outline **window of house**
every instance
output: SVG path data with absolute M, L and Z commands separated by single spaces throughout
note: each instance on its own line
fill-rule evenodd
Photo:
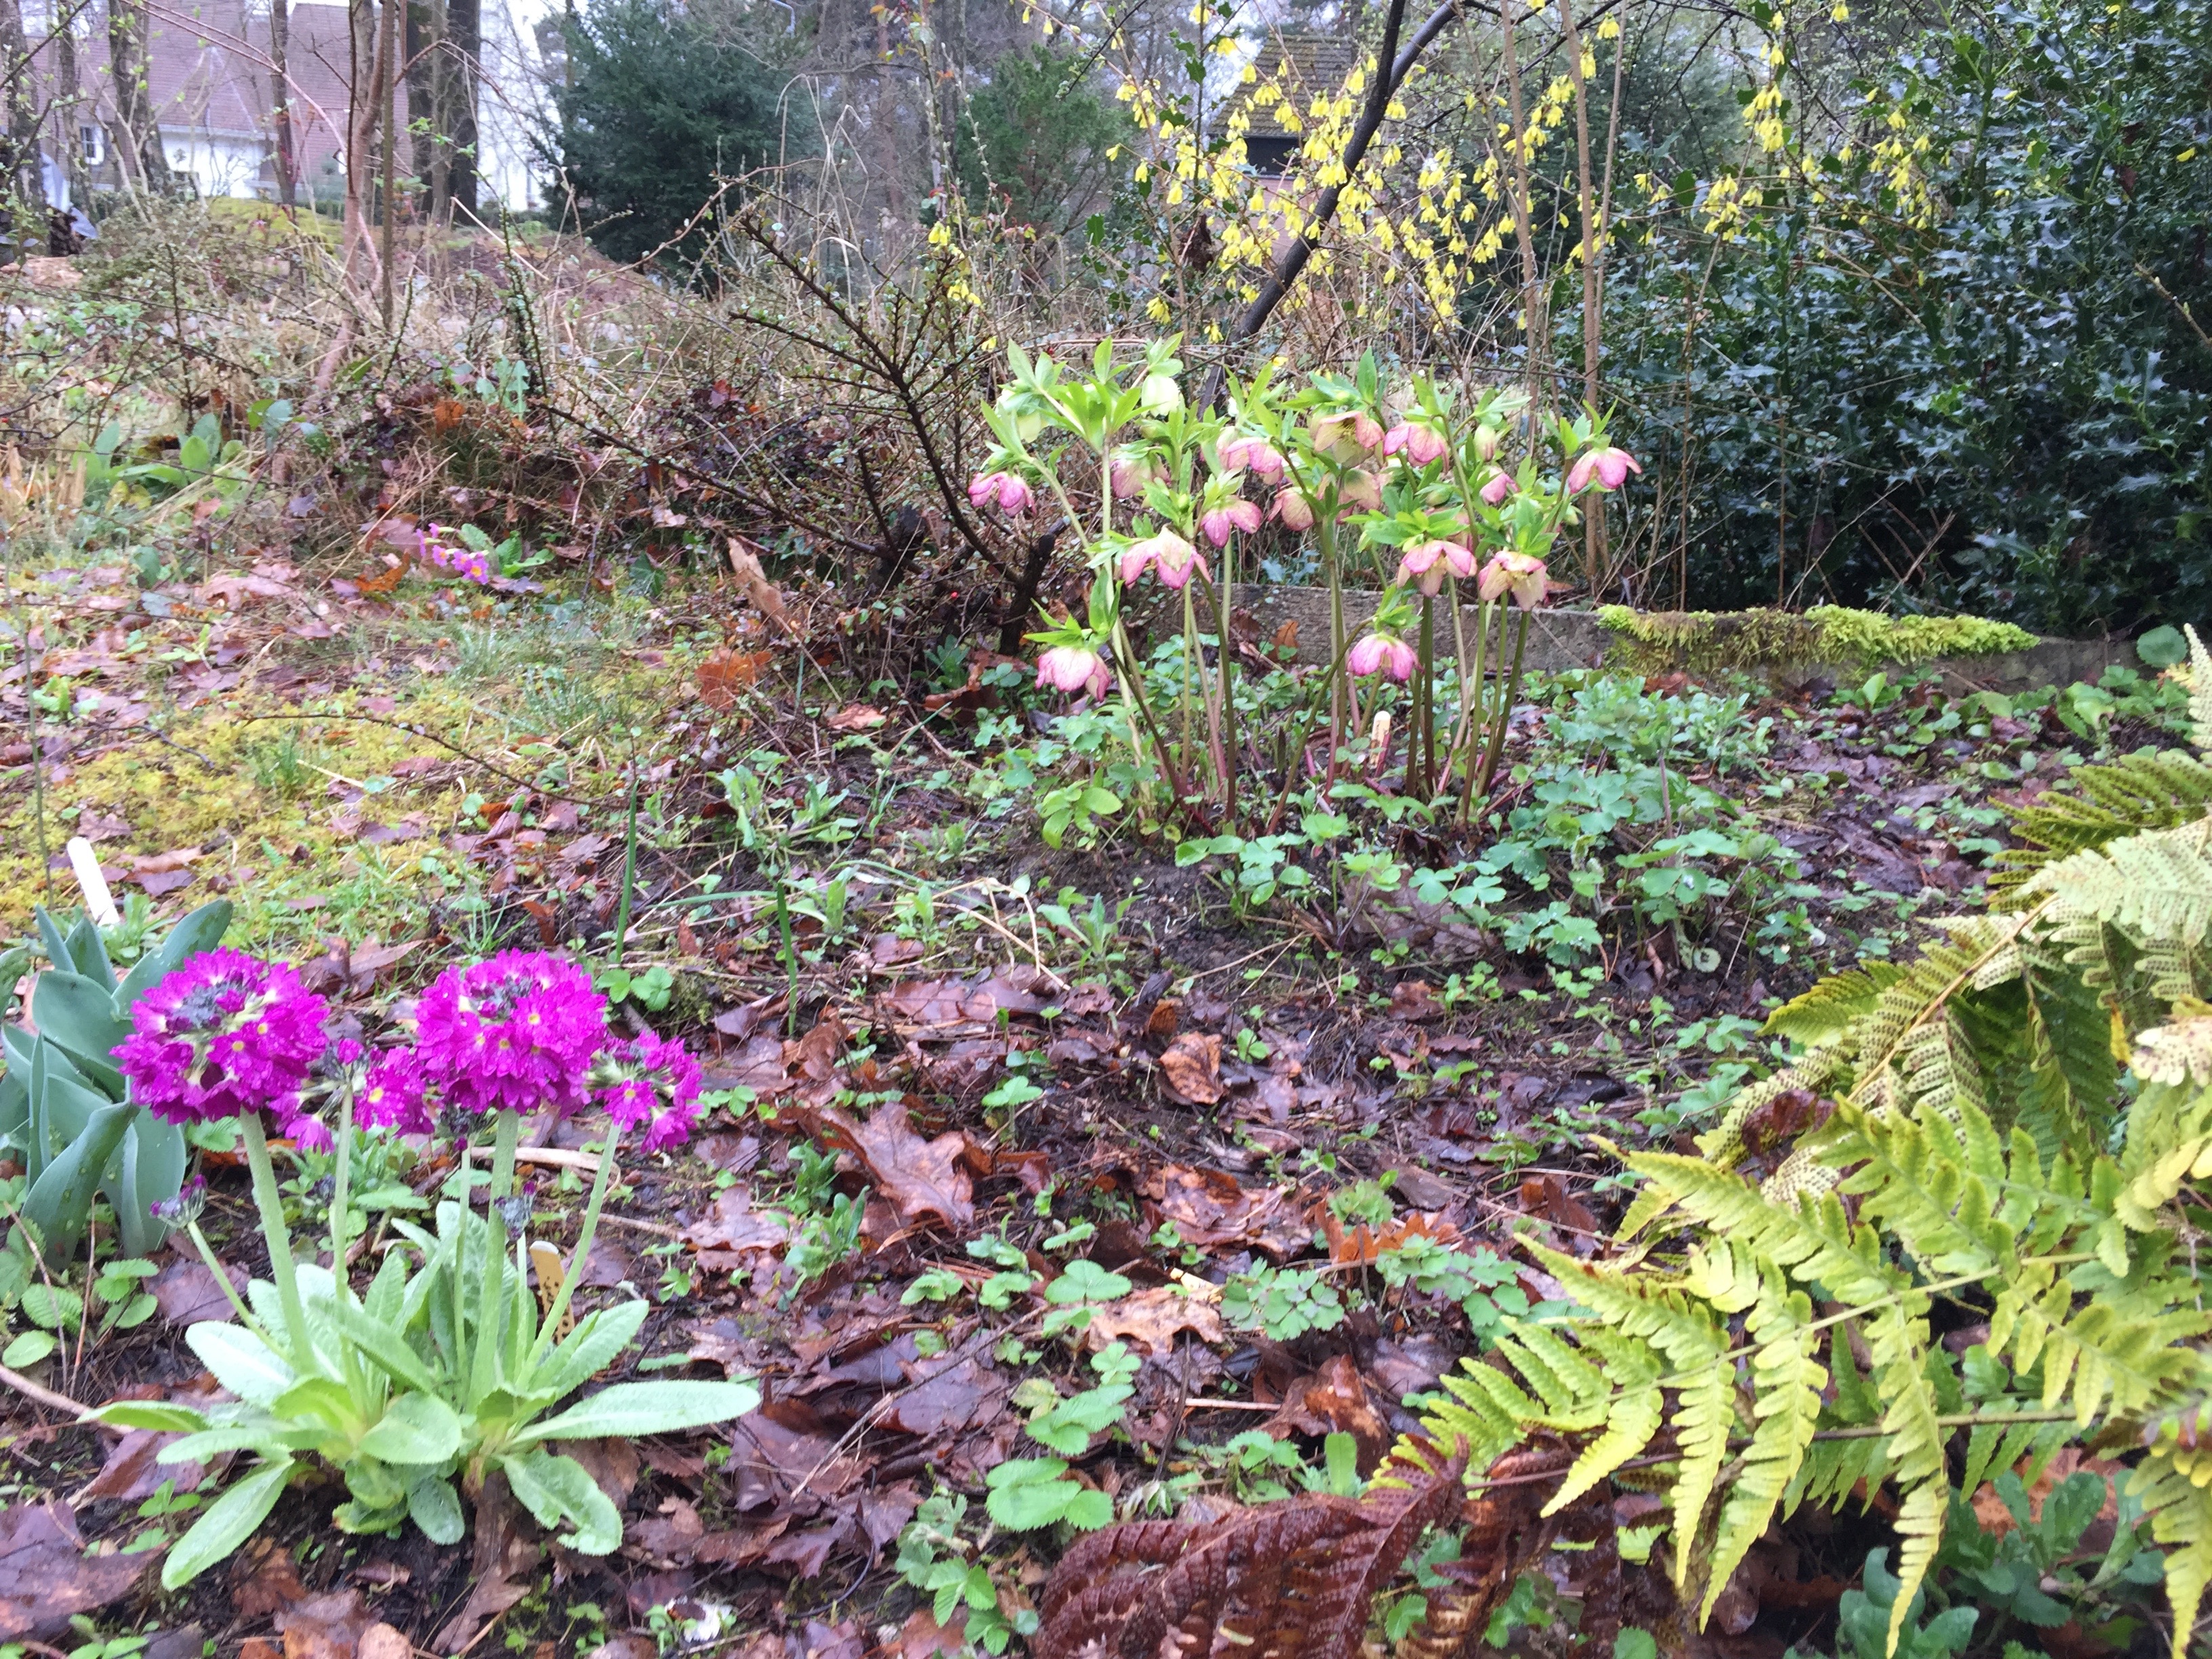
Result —
M 81 153 L 85 164 L 94 166 L 102 165 L 106 159 L 105 131 L 98 125 L 86 124 L 80 126 Z

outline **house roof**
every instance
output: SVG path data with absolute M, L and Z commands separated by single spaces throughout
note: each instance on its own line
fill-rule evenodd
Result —
M 264 9 L 250 15 L 240 0 L 150 0 L 148 82 L 161 131 L 172 140 L 191 136 L 273 141 L 268 17 Z M 341 153 L 349 84 L 348 9 L 342 4 L 307 3 L 289 9 L 288 63 L 297 164 L 303 180 Z M 117 109 L 105 29 L 81 28 L 76 38 L 78 117 L 118 131 Z M 41 112 L 50 108 L 61 91 L 47 35 L 33 52 L 34 95 Z M 399 120 L 407 121 L 404 82 L 398 94 Z
M 1279 112 L 1286 101 L 1302 118 L 1315 95 L 1334 95 L 1364 57 L 1357 41 L 1332 34 L 1277 31 L 1265 38 L 1253 63 L 1253 79 L 1240 88 L 1230 106 L 1244 111 L 1249 119 L 1248 137 L 1265 139 L 1297 137 L 1283 122 Z M 1261 87 L 1276 86 L 1285 94 L 1280 100 L 1255 97 Z

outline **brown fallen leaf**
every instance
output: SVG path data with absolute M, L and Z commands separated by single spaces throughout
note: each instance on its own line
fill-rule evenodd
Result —
M 1159 1066 L 1171 1093 L 1183 1103 L 1209 1105 L 1219 1102 L 1223 1092 L 1220 1079 L 1221 1038 L 1218 1034 L 1186 1032 L 1176 1037 L 1160 1058 Z
M 884 1659 L 940 1659 L 941 1656 L 956 1656 L 969 1650 L 965 1633 L 968 1614 L 964 1606 L 957 1608 L 950 1624 L 939 1625 L 928 1604 L 916 1608 L 887 1647 L 878 1650 Z
M 362 1632 L 355 1650 L 355 1659 L 412 1659 L 413 1649 L 409 1638 L 394 1626 L 382 1622 L 372 1623 Z
M 228 1322 L 235 1317 L 234 1308 L 204 1262 L 180 1256 L 161 1269 L 148 1287 L 165 1322 L 182 1326 L 204 1322 Z M 225 1263 L 225 1271 L 240 1296 L 244 1295 L 248 1279 L 244 1268 Z
M 529 1594 L 540 1550 L 522 1531 L 520 1511 L 502 1474 L 495 1472 L 488 1477 L 477 1499 L 472 1566 L 474 1583 L 464 1607 L 434 1637 L 432 1645 L 441 1653 L 459 1653 L 473 1642 L 484 1621 L 515 1605 Z
M 732 537 L 726 549 L 731 566 L 744 592 L 748 602 L 796 639 L 800 633 L 791 617 L 780 590 L 766 577 L 757 547 L 742 537 Z
M 878 1193 L 892 1205 L 904 1224 L 915 1225 L 933 1218 L 957 1233 L 965 1233 L 973 1224 L 972 1182 L 963 1166 L 969 1138 L 957 1130 L 927 1141 L 914 1129 L 903 1103 L 893 1101 L 878 1107 L 864 1125 L 836 1109 L 820 1111 L 821 1137 L 837 1148 L 854 1154 Z
M 307 1598 L 308 1594 L 289 1552 L 265 1536 L 254 1540 L 234 1559 L 229 1574 L 232 1608 L 240 1617 L 251 1620 L 266 1618 Z
M 1139 1181 L 1139 1192 L 1149 1200 L 1147 1223 L 1150 1227 L 1172 1222 L 1184 1243 L 1203 1249 L 1251 1243 L 1267 1248 L 1279 1238 L 1303 1245 L 1310 1240 L 1311 1228 L 1279 1189 L 1244 1188 L 1224 1170 L 1167 1164 L 1148 1173 Z
M 14 1504 L 0 1513 L 0 1640 L 46 1640 L 65 1631 L 72 1616 L 95 1611 L 128 1593 L 161 1553 L 157 1551 L 127 1555 L 89 1556 L 70 1509 L 52 1498 L 39 1502 Z
M 1351 1433 L 1357 1443 L 1358 1467 L 1363 1474 L 1371 1473 L 1388 1449 L 1392 1436 L 1355 1364 L 1349 1356 L 1340 1354 L 1327 1359 L 1317 1371 L 1297 1380 L 1287 1389 L 1278 1412 L 1261 1426 L 1279 1439 L 1294 1433 L 1318 1437 L 1337 1432 Z
M 1085 1339 L 1094 1350 L 1103 1349 L 1115 1340 L 1128 1340 L 1145 1355 L 1164 1358 L 1173 1353 L 1177 1334 L 1188 1330 L 1202 1343 L 1218 1343 L 1225 1340 L 1219 1313 L 1212 1303 L 1188 1293 L 1179 1286 L 1164 1285 L 1140 1291 L 1093 1310 Z
M 715 712 L 726 712 L 735 706 L 743 692 L 751 688 L 772 658 L 770 652 L 744 652 L 724 647 L 702 659 L 696 673 L 701 700 Z
M 886 724 L 889 717 L 880 709 L 866 704 L 849 704 L 840 708 L 830 715 L 825 723 L 830 730 L 843 733 L 853 733 L 875 729 Z
M 748 1266 L 748 1255 L 778 1253 L 787 1241 L 788 1229 L 781 1218 L 773 1213 L 756 1211 L 750 1207 L 750 1188 L 741 1183 L 718 1194 L 706 1217 L 684 1231 L 684 1241 L 697 1253 L 701 1267 L 710 1271 L 728 1271 Z
M 362 1634 L 375 1621 L 358 1589 L 346 1589 L 303 1601 L 277 1613 L 274 1626 L 283 1638 L 284 1659 L 355 1659 Z

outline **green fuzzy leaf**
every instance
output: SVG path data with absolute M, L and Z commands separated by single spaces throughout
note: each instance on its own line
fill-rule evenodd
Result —
M 268 1408 L 298 1380 L 291 1367 L 259 1338 L 234 1324 L 206 1321 L 191 1326 L 186 1333 L 186 1343 L 216 1378 L 239 1399 Z
M 501 1462 L 513 1492 L 544 1527 L 551 1529 L 568 1519 L 576 1522 L 576 1531 L 561 1535 L 561 1542 L 586 1554 L 605 1555 L 620 1547 L 623 1526 L 617 1509 L 581 1465 L 571 1459 L 533 1450 L 509 1456 Z
M 392 1401 L 382 1417 L 360 1438 L 359 1449 L 385 1462 L 403 1465 L 442 1464 L 461 1449 L 465 1431 L 461 1420 L 445 1402 L 428 1393 L 406 1393 Z
M 750 1383 L 670 1381 L 613 1384 L 562 1413 L 524 1432 L 523 1440 L 552 1440 L 610 1437 L 630 1437 L 704 1426 L 740 1417 L 759 1407 L 761 1391 Z
M 410 1485 L 407 1496 L 409 1516 L 431 1541 L 444 1547 L 459 1543 L 465 1534 L 465 1521 L 460 1504 L 449 1479 L 441 1477 L 427 1477 Z
M 293 1467 L 290 1459 L 263 1464 L 212 1504 L 198 1522 L 170 1552 L 162 1566 L 161 1584 L 166 1590 L 176 1590 L 209 1568 L 228 1559 L 251 1536 L 274 1508 Z

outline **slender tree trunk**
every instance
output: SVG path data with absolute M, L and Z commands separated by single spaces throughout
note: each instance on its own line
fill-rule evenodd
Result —
M 344 165 L 344 235 L 347 273 L 358 280 L 375 260 L 367 204 L 374 176 L 374 143 L 381 94 L 375 0 L 349 0 L 349 90 Z
M 8 155 L 9 193 L 14 198 L 16 254 L 46 251 L 46 204 L 40 151 L 39 116 L 32 80 L 29 47 L 20 0 L 0 0 L 0 71 L 7 76 Z
M 74 15 L 58 16 L 52 45 L 57 88 L 53 101 L 55 136 L 53 155 L 70 190 L 72 204 L 83 211 L 87 203 L 88 185 L 82 132 L 82 92 L 81 72 L 77 58 Z
M 447 106 L 441 115 L 450 169 L 448 176 L 449 210 L 475 216 L 479 207 L 479 185 L 477 101 L 481 76 L 482 28 L 481 0 L 444 0 L 446 55 L 447 71 Z
M 398 209 L 396 172 L 398 138 L 398 88 L 400 77 L 398 16 L 404 0 L 384 0 L 381 11 L 379 80 L 383 124 L 381 155 L 380 228 L 380 297 L 382 320 L 388 332 L 394 322 L 395 224 Z
M 1593 413 L 1597 410 L 1600 394 L 1601 327 L 1598 277 L 1601 232 L 1595 205 L 1586 82 L 1580 35 L 1573 15 L 1574 0 L 1558 0 L 1575 108 L 1582 270 L 1582 325 L 1583 352 L 1583 402 Z M 1584 508 L 1584 571 L 1592 601 L 1596 603 L 1607 577 L 1605 519 L 1601 498 Z
M 1548 331 L 1533 237 L 1526 120 L 1516 46 L 1512 3 L 1500 6 L 1503 54 L 1509 93 L 1511 203 L 1523 274 L 1523 323 L 1531 422 L 1540 422 L 1546 405 L 1544 363 Z
M 289 94 L 289 0 L 270 0 L 270 34 L 272 106 L 271 112 L 275 139 L 277 197 L 280 205 L 289 212 L 296 208 L 297 165 Z
M 142 185 L 149 194 L 167 195 L 173 190 L 173 179 L 161 140 L 148 77 L 149 15 L 146 0 L 109 0 L 108 16 L 109 52 L 120 122 L 135 152 Z
M 896 118 L 897 88 L 890 67 L 891 48 L 888 7 L 878 7 L 876 11 L 877 66 L 875 71 L 875 104 L 871 114 L 871 126 L 878 148 L 877 166 L 883 181 L 883 239 L 887 250 L 901 240 L 900 230 L 908 221 L 901 177 L 901 149 Z

